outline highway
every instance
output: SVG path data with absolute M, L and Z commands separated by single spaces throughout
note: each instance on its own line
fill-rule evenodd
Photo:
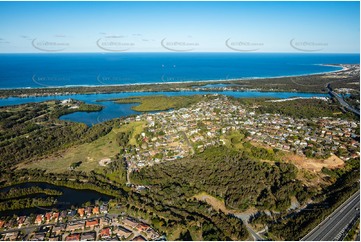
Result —
M 340 104 L 342 106 L 352 112 L 358 115 L 359 117 L 360 115 L 360 111 L 352 107 L 346 102 L 345 102 L 343 98 L 333 91 L 331 87 L 330 88 L 330 84 L 327 84 L 327 87 L 329 91 L 329 95 L 336 98 Z
M 342 106 L 350 111 L 355 113 L 356 114 L 360 116 L 360 114 L 359 110 L 356 109 L 352 107 L 346 102 L 345 102 L 343 98 L 341 97 L 336 93 L 332 91 L 330 91 L 330 95 L 335 97 L 339 102 L 341 105 Z
M 359 216 L 360 200 L 360 191 L 358 191 L 347 200 L 340 206 L 329 216 L 315 228 L 304 237 L 300 241 L 324 241 L 343 240 L 341 238 L 344 234 L 345 230 L 350 223 L 355 219 L 355 217 Z

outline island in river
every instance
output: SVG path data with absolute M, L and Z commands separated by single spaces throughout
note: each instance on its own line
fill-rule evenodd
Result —
M 198 83 L 150 85 L 138 86 L 143 91 L 173 91 L 173 95 L 150 96 L 157 93 L 128 92 L 135 86 L 29 89 L 0 90 L 3 96 L 0 116 L 1 188 L 5 198 L 0 200 L 1 205 L 51 209 L 43 212 L 35 210 L 24 218 L 20 213 L 8 209 L 0 219 L 0 225 L 6 229 L 16 231 L 16 238 L 32 238 L 41 234 L 48 238 L 54 238 L 51 231 L 43 232 L 42 225 L 55 227 L 56 214 L 66 211 L 62 240 L 69 236 L 86 236 L 91 230 L 85 223 L 107 223 L 114 229 L 120 224 L 130 231 L 129 236 L 144 236 L 148 239 L 158 238 L 163 234 L 170 240 L 190 237 L 194 239 L 243 240 L 249 238 L 249 229 L 257 230 L 270 229 L 263 236 L 269 239 L 299 239 L 358 188 L 359 162 L 359 118 L 341 107 L 336 99 L 327 95 L 327 83 L 338 93 L 344 92 L 346 101 L 357 107 L 359 81 L 358 66 L 354 64 L 341 72 L 311 76 L 279 78 L 253 81 L 249 80 L 215 83 Z M 88 125 L 78 118 L 86 113 L 98 115 L 107 108 L 123 106 L 124 115 L 97 117 L 98 121 Z M 32 235 L 15 229 L 29 217 L 24 227 L 33 226 L 39 215 L 40 225 Z M 44 191 L 43 183 L 49 184 L 49 189 L 64 193 L 70 188 L 73 195 L 64 200 L 56 192 Z M 77 122 L 67 122 L 65 116 L 78 114 Z M 67 230 L 74 225 L 71 220 L 78 223 L 82 232 Z M 243 92 L 249 88 L 244 85 L 251 85 L 249 89 L 257 89 L 257 84 L 264 87 L 257 92 Z M 8 193 L 11 186 L 19 189 L 18 197 Z M 23 190 L 30 184 L 37 184 L 41 189 Z M 90 197 L 76 197 L 91 190 L 95 193 Z M 98 193 L 104 194 L 105 199 L 97 199 Z M 0 231 L 5 236 L 11 236 L 10 232 Z M 144 234 L 140 234 L 139 229 L 145 226 Z M 32 192 L 26 198 L 19 195 Z M 63 202 L 68 203 L 68 207 L 61 207 Z M 273 89 L 273 95 L 264 91 Z M 294 217 L 306 222 L 300 224 Z M 133 222 L 132 229 L 126 226 Z M 280 91 L 291 91 L 288 95 Z M 88 216 L 84 211 L 90 208 Z M 49 222 L 45 217 L 50 213 Z M 113 94 L 93 94 L 103 92 Z

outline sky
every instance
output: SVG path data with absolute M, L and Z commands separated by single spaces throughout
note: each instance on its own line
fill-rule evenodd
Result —
M 354 2 L 0 2 L 0 53 L 83 52 L 261 52 L 360 53 L 360 2 Z

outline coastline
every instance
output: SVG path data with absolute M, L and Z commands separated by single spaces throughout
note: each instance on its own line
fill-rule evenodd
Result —
M 112 85 L 82 85 L 60 86 L 41 87 L 29 88 L 0 88 L 0 99 L 4 99 L 12 97 L 31 97 L 54 96 L 84 94 L 128 93 L 131 92 L 155 92 L 153 93 L 171 91 L 175 92 L 190 91 L 225 91 L 248 92 L 252 91 L 265 92 L 293 92 L 297 93 L 301 92 L 314 93 L 323 93 L 328 92 L 324 89 L 320 89 L 324 84 L 318 82 L 319 87 L 318 90 L 314 88 L 307 88 L 293 87 L 289 80 L 295 78 L 307 79 L 312 79 L 320 77 L 324 78 L 331 74 L 338 75 L 343 72 L 344 72 L 359 68 L 359 64 L 314 64 L 317 65 L 323 65 L 337 67 L 342 69 L 318 73 L 268 77 L 253 77 L 212 80 L 193 81 L 171 82 L 143 83 L 116 84 Z M 203 86 L 210 84 L 236 84 L 232 88 L 231 86 L 206 88 Z
M 163 82 L 141 83 L 115 84 L 103 85 L 73 85 L 55 86 L 33 87 L 27 87 L 5 88 L 0 88 L 0 91 L 5 90 L 21 90 L 25 89 L 27 90 L 38 89 L 42 89 L 49 88 L 47 89 L 62 88 L 68 88 L 91 87 L 115 87 L 138 86 L 143 86 L 160 85 L 183 84 L 183 83 L 187 84 L 191 84 L 206 83 L 206 84 L 215 83 L 242 81 L 252 80 L 252 81 L 256 80 L 273 79 L 281 78 L 300 77 L 320 75 L 339 72 L 348 70 L 348 68 L 344 67 L 343 64 L 315 64 L 313 65 L 325 66 L 338 67 L 342 69 L 329 71 L 305 74 L 285 75 L 276 76 L 258 77 L 257 76 L 253 77 L 245 77 L 226 79 L 218 79 L 198 80 L 170 82 Z

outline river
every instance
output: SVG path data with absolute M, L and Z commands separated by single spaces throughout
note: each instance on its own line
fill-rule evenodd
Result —
M 295 97 L 303 97 L 307 98 L 316 97 L 325 97 L 329 94 L 313 93 L 285 92 L 270 92 L 248 91 L 237 92 L 237 91 L 184 91 L 180 92 L 137 92 L 94 94 L 85 94 L 63 95 L 39 97 L 27 97 L 23 98 L 19 97 L 12 97 L 0 99 L 0 106 L 7 106 L 51 100 L 63 100 L 71 98 L 85 102 L 89 104 L 101 104 L 104 108 L 98 112 L 76 112 L 61 116 L 60 119 L 69 121 L 86 123 L 89 126 L 115 118 L 124 117 L 139 113 L 130 108 L 137 104 L 118 104 L 111 101 L 104 101 L 98 102 L 98 100 L 104 100 L 118 98 L 124 98 L 138 96 L 152 96 L 156 95 L 175 96 L 185 96 L 211 94 L 221 94 L 238 98 L 282 98 L 280 99 Z

